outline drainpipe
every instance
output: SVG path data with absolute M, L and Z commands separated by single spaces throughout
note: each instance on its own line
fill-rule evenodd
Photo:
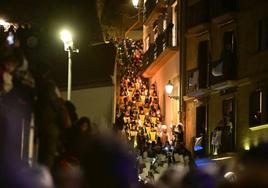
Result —
M 185 104 L 183 98 L 184 95 L 185 97 L 186 81 L 186 40 L 185 36 L 186 30 L 186 15 L 187 1 L 185 0 L 179 0 L 179 24 L 180 25 L 179 32 L 179 44 L 180 56 L 179 60 L 180 74 L 180 104 L 179 108 L 180 118 L 180 122 L 184 124 L 182 125 L 185 125 Z

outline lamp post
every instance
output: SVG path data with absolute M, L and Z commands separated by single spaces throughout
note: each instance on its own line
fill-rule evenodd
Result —
M 72 76 L 72 53 L 74 52 L 78 53 L 79 51 L 78 49 L 74 48 L 73 44 L 72 35 L 68 30 L 62 30 L 60 33 L 60 37 L 62 41 L 64 44 L 64 50 L 68 52 L 68 77 L 67 94 L 67 100 L 71 100 L 71 94 Z

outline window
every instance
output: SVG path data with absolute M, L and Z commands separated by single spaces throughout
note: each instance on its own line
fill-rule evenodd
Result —
M 225 152 L 233 152 L 235 147 L 235 130 L 236 132 L 235 125 L 235 112 L 234 105 L 235 107 L 235 102 L 234 98 L 228 98 L 224 100 L 223 101 L 223 113 L 224 127 L 222 130 L 222 151 Z
M 194 147 L 194 151 L 196 151 L 198 150 L 198 146 L 202 148 L 206 152 L 208 152 L 208 148 L 207 125 L 207 105 L 201 105 L 196 108 L 196 137 Z
M 234 43 L 235 45 L 234 40 L 234 31 L 226 31 L 228 32 L 224 32 L 223 39 L 223 52 L 227 53 L 226 52 L 234 53 L 235 48 Z
M 235 47 L 236 49 L 235 40 L 234 31 L 226 31 L 228 32 L 224 32 L 223 39 L 223 48 L 221 56 L 222 67 L 223 75 L 225 75 L 225 79 L 235 79 L 237 75 L 237 69 Z
M 258 50 L 260 51 L 268 49 L 268 18 L 263 18 L 265 19 L 260 20 L 258 24 Z
M 199 137 L 206 134 L 207 130 L 206 121 L 206 115 L 207 107 L 204 105 L 197 107 L 196 110 L 196 136 Z
M 258 90 L 254 92 L 250 95 L 249 116 L 249 123 L 250 127 L 260 125 L 264 123 L 263 118 L 264 113 L 263 112 L 264 103 L 263 102 L 263 90 Z
M 198 47 L 198 57 L 197 62 L 198 60 L 199 77 L 199 88 L 206 88 L 207 86 L 207 75 L 208 71 L 209 55 L 209 44 L 207 40 L 205 41 L 203 41 L 199 42 Z

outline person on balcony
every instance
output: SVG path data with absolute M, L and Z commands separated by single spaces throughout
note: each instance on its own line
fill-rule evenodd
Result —
M 212 138 L 211 142 L 212 146 L 212 151 L 213 155 L 218 155 L 220 147 L 222 144 L 222 128 L 224 125 L 224 123 L 221 119 L 218 123 L 218 126 L 213 130 L 212 134 Z

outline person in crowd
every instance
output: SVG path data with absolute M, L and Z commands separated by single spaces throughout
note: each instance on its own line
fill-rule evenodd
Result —
M 79 158 L 80 154 L 81 155 L 80 151 L 85 147 L 85 141 L 93 135 L 92 130 L 92 126 L 89 118 L 85 116 L 79 118 L 75 126 L 74 133 L 74 138 L 71 151 L 70 154 L 71 154 L 75 157 Z
M 181 123 L 178 124 L 173 127 L 173 133 L 175 137 L 175 142 L 178 142 L 183 143 L 184 141 L 184 133 L 183 124 Z
M 80 188 L 82 185 L 82 180 L 83 176 L 82 174 L 80 162 L 76 157 L 72 156 L 63 156 L 59 161 L 56 168 L 56 172 L 54 176 L 56 187 L 61 188 Z
M 83 182 L 83 188 L 98 188 L 102 187 L 109 188 L 126 188 L 135 187 L 138 182 L 137 171 L 135 167 L 135 163 L 133 158 L 129 154 L 126 149 L 126 146 L 122 145 L 122 142 L 114 137 L 109 135 L 99 135 L 97 136 L 93 136 L 87 139 L 85 147 L 83 149 L 82 154 L 80 159 L 81 163 L 82 170 L 84 175 Z
M 73 127 L 75 123 L 76 123 L 78 119 L 78 115 L 77 114 L 75 105 L 70 101 L 66 101 L 65 100 L 64 105 L 67 110 L 71 123 L 72 127 Z
M 74 104 L 70 101 L 64 101 L 64 117 L 65 123 L 63 137 L 63 144 L 64 150 L 67 155 L 70 153 L 71 153 L 73 145 L 75 138 L 75 124 L 76 124 L 78 120 L 78 116 L 76 112 L 76 108 Z
M 268 167 L 268 142 L 264 142 L 255 147 L 252 147 L 249 151 L 245 151 L 239 154 L 238 158 L 237 159 L 237 167 L 235 172 L 236 176 L 236 180 L 237 181 L 233 182 L 233 187 L 236 188 L 242 187 L 245 188 L 264 188 L 268 187 L 268 177 L 267 173 Z
M 54 82 L 49 78 L 47 71 L 46 71 L 41 74 L 42 78 L 38 79 L 37 98 L 35 115 L 36 113 L 36 124 L 38 129 L 39 145 L 39 162 L 47 166 L 50 170 L 54 167 L 56 159 L 59 155 L 61 151 L 60 150 L 62 134 L 64 129 L 64 106 L 61 99 L 59 97 L 56 92 L 56 86 Z
M 79 136 L 83 135 L 87 135 L 91 133 L 92 131 L 91 123 L 89 118 L 85 116 L 84 116 L 80 118 L 79 119 L 76 126 L 77 132 Z
M 124 113 L 120 112 L 118 112 L 117 115 L 115 123 L 116 131 L 117 132 L 121 135 L 120 136 L 122 135 L 122 131 L 124 128 Z
M 3 161 L 0 161 L 1 166 L 0 173 L 0 182 L 1 188 L 54 188 L 54 182 L 51 174 L 47 167 L 39 164 L 33 164 L 31 168 L 27 164 L 21 162 L 19 164 L 18 161 L 11 166 L 9 166 L 3 165 Z
M 21 147 L 22 131 L 29 120 L 32 106 L 33 97 L 31 92 L 17 79 L 16 74 L 17 70 L 22 64 L 22 60 L 23 54 L 21 50 L 17 48 L 9 48 L 1 51 L 0 66 L 0 105 L 1 121 L 0 125 L 1 129 L 4 133 L 5 148 L 3 154 L 8 159 L 20 159 L 21 155 L 22 148 Z

